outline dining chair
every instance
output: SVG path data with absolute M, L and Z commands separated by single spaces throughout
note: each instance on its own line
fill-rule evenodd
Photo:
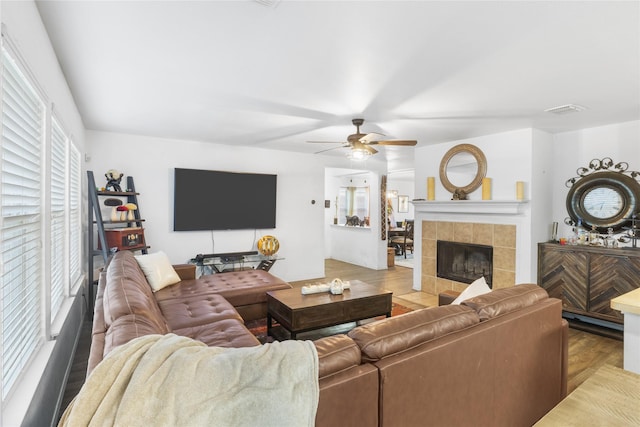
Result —
M 407 220 L 405 229 L 403 235 L 394 236 L 391 240 L 392 244 L 401 248 L 401 255 L 402 253 L 406 259 L 407 256 L 407 250 L 410 250 L 413 254 L 414 242 L 413 243 L 414 235 L 414 220 Z

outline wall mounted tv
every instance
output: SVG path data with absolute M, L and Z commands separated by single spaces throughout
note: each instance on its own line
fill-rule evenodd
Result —
M 174 179 L 174 231 L 256 229 L 271 229 L 276 227 L 276 197 L 277 175 L 175 168 Z

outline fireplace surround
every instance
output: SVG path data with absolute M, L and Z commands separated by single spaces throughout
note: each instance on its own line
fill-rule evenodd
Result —
M 437 277 L 437 240 L 493 246 L 492 273 L 491 281 L 492 289 L 496 289 L 514 286 L 516 282 L 516 224 L 497 224 L 474 222 L 458 222 L 421 219 L 420 224 L 420 269 L 418 273 L 422 292 L 436 295 L 446 290 L 452 290 L 461 292 L 468 287 L 468 283 Z

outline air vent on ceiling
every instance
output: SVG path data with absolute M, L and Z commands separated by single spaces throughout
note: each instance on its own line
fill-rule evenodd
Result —
M 267 7 L 275 8 L 279 4 L 281 0 L 253 0 L 257 3 Z
M 582 106 L 573 104 L 568 104 L 564 105 L 551 108 L 544 110 L 546 112 L 556 114 L 563 114 L 579 112 L 586 110 L 586 108 Z

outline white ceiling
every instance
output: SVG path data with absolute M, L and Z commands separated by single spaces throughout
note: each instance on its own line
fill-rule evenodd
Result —
M 307 140 L 343 141 L 356 129 L 350 124 L 353 117 L 365 117 L 363 132 L 381 132 L 390 138 L 417 139 L 420 146 L 532 126 L 552 133 L 640 119 L 640 3 L 636 1 L 555 2 L 545 1 L 458 2 L 454 1 L 195 1 L 44 1 L 36 3 L 87 129 L 305 152 L 314 152 L 334 145 L 308 144 Z M 390 147 L 377 156 L 388 156 L 390 171 L 412 166 L 412 147 Z M 586 106 L 586 112 L 555 116 L 542 110 L 569 103 Z M 328 154 L 345 155 L 344 148 Z

